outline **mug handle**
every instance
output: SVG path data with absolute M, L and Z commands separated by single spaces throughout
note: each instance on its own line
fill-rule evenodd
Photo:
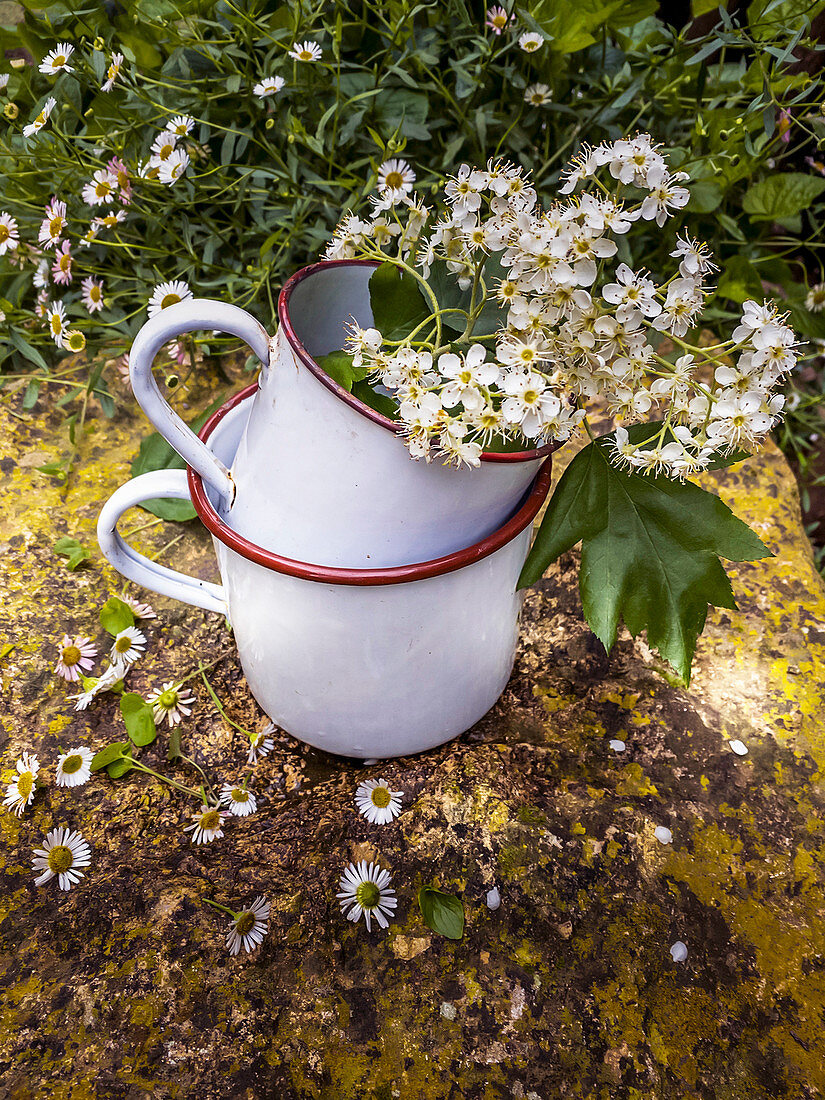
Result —
M 162 395 L 152 372 L 152 364 L 159 350 L 171 339 L 183 333 L 204 329 L 217 330 L 237 336 L 244 340 L 266 368 L 270 360 L 270 340 L 264 327 L 245 310 L 228 303 L 206 299 L 187 299 L 164 308 L 142 326 L 132 345 L 130 353 L 130 378 L 135 397 L 152 424 L 183 459 L 220 493 L 226 506 L 233 504 L 235 487 L 230 472 L 172 409 Z
M 170 497 L 183 500 L 191 500 L 185 470 L 163 470 L 142 474 L 118 488 L 105 504 L 98 519 L 97 530 L 98 543 L 104 556 L 123 576 L 151 590 L 203 609 L 228 616 L 225 591 L 223 586 L 198 579 L 168 568 L 143 556 L 126 543 L 116 529 L 120 517 L 128 508 L 157 497 Z

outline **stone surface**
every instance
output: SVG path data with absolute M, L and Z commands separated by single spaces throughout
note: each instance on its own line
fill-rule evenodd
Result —
M 609 659 L 580 619 L 575 552 L 565 556 L 527 598 L 516 668 L 500 704 L 463 738 L 423 756 L 366 767 L 303 748 L 282 733 L 251 779 L 261 807 L 255 816 L 230 821 L 222 841 L 196 848 L 183 830 L 197 801 L 143 774 L 62 791 L 53 782 L 58 749 L 86 743 L 97 749 L 125 733 L 112 695 L 76 715 L 52 669 L 62 631 L 89 632 L 103 642 L 96 609 L 123 586 L 97 553 L 92 529 L 101 503 L 123 480 L 146 424 L 126 398 L 115 420 L 90 419 L 72 484 L 63 490 L 34 469 L 65 449 L 61 416 L 41 400 L 30 415 L 20 412 L 20 391 L 0 405 L 0 553 L 3 561 L 2 764 L 7 773 L 21 749 L 39 752 L 46 783 L 22 818 L 2 811 L 0 915 L 0 1097 L 84 1097 L 462 1098 L 729 1100 L 819 1097 L 825 1093 L 825 960 L 823 816 L 825 597 L 800 521 L 795 483 L 773 446 L 748 465 L 712 476 L 722 495 L 777 553 L 774 559 L 730 567 L 740 610 L 711 613 L 689 690 L 682 689 L 646 646 L 623 635 Z M 255 730 L 266 722 L 246 688 L 223 620 L 134 590 L 160 611 L 131 684 L 140 691 L 216 660 L 209 676 L 231 719 Z M 399 914 L 386 933 L 346 923 L 334 898 L 342 867 L 356 858 L 377 859 L 394 874 Z M 244 738 L 221 718 L 197 678 L 197 707 L 182 727 L 184 750 L 216 781 L 245 774 Z M 62 823 L 81 829 L 95 852 L 88 876 L 68 894 L 32 883 L 31 853 L 47 830 Z M 143 549 L 211 577 L 211 547 L 205 533 L 193 524 L 148 526 L 134 537 Z M 228 919 L 202 899 L 238 909 L 260 892 L 274 904 L 270 934 L 253 956 L 231 959 L 223 945 Z M 463 896 L 467 925 L 461 942 L 444 940 L 423 926 L 414 898 L 424 882 Z M 405 794 L 402 816 L 390 827 L 371 827 L 354 810 L 354 787 L 367 777 L 384 777 Z M 60 535 L 72 535 L 93 549 L 91 563 L 71 574 L 51 550 Z M 186 785 L 198 780 L 192 766 L 165 763 L 166 731 L 141 759 Z M 231 386 L 211 376 L 187 401 L 199 408 Z M 688 956 L 675 963 L 670 949 L 681 940 Z M 485 900 L 495 885 L 502 903 L 492 911 Z M 672 831 L 672 844 L 655 839 L 657 826 Z M 736 738 L 750 750 L 739 757 L 727 746 Z

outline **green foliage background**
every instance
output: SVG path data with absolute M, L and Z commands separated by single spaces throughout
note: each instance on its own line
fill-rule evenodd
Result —
M 648 129 L 692 179 L 692 200 L 683 217 L 722 262 L 715 314 L 730 316 L 746 296 L 784 295 L 801 335 L 825 340 L 825 317 L 803 307 L 808 284 L 823 281 L 821 258 L 825 176 L 815 165 L 825 140 L 822 82 L 794 64 L 794 50 L 813 48 L 811 22 L 825 5 L 792 0 L 755 0 L 733 21 L 722 9 L 708 34 L 666 23 L 655 0 L 539 0 L 526 6 L 506 5 L 520 31 L 539 30 L 547 41 L 535 54 L 522 51 L 513 29 L 497 36 L 484 26 L 485 6 L 464 0 L 313 3 L 251 0 L 124 0 L 118 3 L 57 3 L 43 9 L 26 4 L 23 22 L 0 30 L 5 55 L 27 53 L 34 63 L 0 69 L 11 74 L 0 104 L 14 107 L 0 118 L 0 207 L 19 219 L 21 240 L 35 242 L 44 206 L 53 194 L 67 200 L 76 276 L 70 288 L 51 288 L 67 304 L 71 325 L 86 334 L 88 368 L 75 366 L 63 403 L 71 420 L 77 399 L 110 415 L 115 404 L 100 362 L 127 349 L 146 316 L 146 303 L 157 282 L 182 277 L 197 295 L 233 300 L 272 325 L 279 285 L 290 272 L 316 259 L 344 210 L 363 210 L 383 159 L 401 154 L 413 165 L 422 189 L 435 191 L 457 165 L 503 155 L 531 167 L 542 200 L 552 199 L 561 168 L 581 145 Z M 82 251 L 74 246 L 96 213 L 80 199 L 81 187 L 116 154 L 135 176 L 155 137 L 174 115 L 186 113 L 198 120 L 188 143 L 191 167 L 173 187 L 137 178 L 127 221 Z M 66 373 L 66 353 L 57 350 L 34 311 L 33 259 L 17 267 L 9 254 L 0 259 L 0 365 L 6 383 L 28 379 L 23 406 L 31 406 L 55 370 Z M 651 223 L 622 260 L 664 271 L 671 244 Z M 75 72 L 46 77 L 36 66 L 57 41 L 73 42 Z M 106 309 L 90 317 L 80 301 L 79 281 L 87 273 L 104 277 Z M 59 102 L 48 125 L 30 140 L 21 133 L 51 93 Z M 316 40 L 325 52 L 318 63 L 298 63 L 286 56 L 295 41 Z M 123 74 L 109 94 L 99 90 L 113 50 L 126 54 Z M 251 92 L 256 81 L 275 74 L 287 81 L 281 93 L 262 101 Z M 545 107 L 527 106 L 524 89 L 537 81 L 548 85 L 553 101 Z

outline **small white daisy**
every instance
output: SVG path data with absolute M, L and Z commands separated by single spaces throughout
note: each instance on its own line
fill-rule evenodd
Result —
M 143 655 L 147 642 L 143 633 L 133 625 L 119 632 L 115 638 L 110 654 L 110 660 L 114 663 L 130 665 Z
M 264 79 L 253 87 L 253 94 L 262 99 L 277 93 L 284 87 L 285 81 L 283 77 L 279 76 L 265 77 Z
M 393 158 L 381 164 L 378 170 L 378 190 L 384 198 L 391 199 L 393 203 L 400 201 L 404 196 L 412 191 L 416 176 L 414 171 L 405 160 Z
M 158 723 L 162 722 L 165 718 L 169 726 L 173 726 L 179 723 L 183 717 L 188 717 L 196 700 L 194 695 L 190 692 L 181 690 L 181 685 L 170 680 L 161 688 L 153 690 L 147 698 L 147 703 L 152 704 L 155 718 Z
M 265 896 L 258 896 L 249 907 L 235 914 L 232 923 L 232 927 L 226 938 L 226 945 L 232 956 L 237 955 L 242 947 L 248 952 L 253 951 L 262 941 L 264 937 L 268 932 L 268 922 L 271 907 Z
M 175 182 L 183 175 L 190 162 L 189 156 L 183 149 L 177 149 L 159 165 L 158 174 L 159 181 L 171 186 Z
M 220 791 L 220 802 L 227 807 L 230 815 L 242 817 L 257 812 L 257 803 L 255 795 L 249 790 L 242 786 L 225 783 Z
M 119 597 L 132 611 L 136 618 L 145 620 L 156 619 L 158 615 L 151 606 L 147 603 L 139 601 L 133 597 L 125 594 Z M 128 352 L 126 366 L 128 371 Z
M 56 674 L 71 682 L 77 682 L 81 673 L 91 669 L 98 654 L 98 650 L 95 644 L 87 637 L 82 635 L 71 638 L 68 634 L 64 634 L 60 646 L 59 658 L 55 670 Z
M 538 107 L 547 105 L 552 102 L 552 97 L 550 89 L 546 84 L 540 83 L 536 83 L 526 87 L 524 95 L 524 101 L 530 105 Z
M 401 812 L 401 800 L 404 792 L 398 791 L 391 791 L 384 780 L 368 780 L 360 784 L 356 790 L 355 801 L 360 812 L 371 824 L 388 824 Z
M 193 824 L 185 827 L 185 831 L 193 831 L 193 840 L 195 844 L 207 844 L 224 835 L 222 827 L 227 814 L 206 805 L 201 805 L 201 811 L 192 815 Z
M 160 133 L 155 139 L 151 147 L 153 155 L 151 160 L 158 163 L 169 158 L 176 148 L 178 140 L 178 135 L 168 130 Z
M 44 244 L 47 248 L 56 245 L 59 241 L 66 223 L 66 213 L 67 209 L 66 202 L 53 197 L 45 207 L 44 216 L 38 235 L 38 242 Z
M 78 869 L 87 867 L 91 861 L 91 849 L 80 833 L 64 827 L 58 827 L 47 834 L 43 848 L 34 849 L 33 870 L 42 872 L 35 880 L 36 885 L 42 885 L 57 876 L 60 890 L 67 891 L 84 877 L 85 872 Z
M 166 128 L 167 131 L 172 133 L 179 137 L 183 137 L 189 134 L 193 129 L 196 121 L 190 116 L 186 115 L 180 115 L 173 118 Z
M 10 78 L 10 74 L 4 73 L 0 75 L 0 91 L 4 90 L 8 83 Z
M 194 296 L 186 282 L 182 280 L 173 280 L 175 281 L 161 283 L 156 286 L 148 303 L 148 314 L 150 318 L 169 306 Z
M 60 755 L 58 761 L 56 775 L 56 782 L 58 786 L 72 787 L 84 784 L 91 778 L 91 765 L 94 754 L 88 747 L 80 746 Z
M 64 343 L 64 347 L 70 351 L 77 353 L 83 351 L 86 346 L 86 339 L 84 334 L 79 330 L 68 330 Z
M 33 122 L 23 127 L 23 134 L 26 138 L 32 136 L 43 128 L 48 120 L 56 104 L 56 98 L 49 96 L 41 110 Z
M 39 72 L 49 75 L 53 75 L 63 70 L 71 73 L 73 69 L 68 63 L 74 51 L 74 46 L 68 43 L 58 43 L 58 45 L 48 53 L 39 66 Z
M 805 302 L 805 307 L 811 312 L 818 313 L 825 310 L 825 283 L 820 283 L 812 286 L 807 294 Z
M 545 39 L 541 34 L 534 32 L 526 32 L 519 37 L 518 41 L 520 48 L 524 51 L 529 53 L 534 52 L 540 48 L 544 43 Z
M 8 807 L 20 817 L 33 798 L 36 787 L 36 779 L 40 766 L 37 756 L 24 751 L 16 763 L 17 778 L 7 785 L 7 792 L 2 804 Z
M 91 314 L 103 309 L 103 280 L 97 280 L 91 275 L 82 281 L 81 285 L 82 293 L 82 301 L 87 310 Z
M 68 696 L 71 700 L 75 701 L 75 711 L 81 711 L 87 709 L 96 696 L 107 690 L 117 689 L 119 684 L 122 689 L 122 682 L 128 671 L 127 665 L 116 662 L 111 664 L 99 678 L 80 676 L 85 690 L 76 696 Z
M 298 61 L 307 62 L 313 62 L 320 59 L 323 51 L 319 44 L 308 40 L 301 43 L 297 43 L 293 44 L 293 48 L 288 52 L 288 56 Z
M 256 762 L 260 756 L 262 758 L 269 754 L 274 746 L 274 741 L 268 736 L 275 728 L 274 723 L 270 723 L 268 726 L 254 734 L 250 735 L 250 746 L 247 759 L 248 763 L 252 764 Z
M 4 255 L 7 250 L 16 250 L 19 244 L 18 226 L 15 218 L 3 211 L 0 215 L 0 256 Z
M 63 347 L 65 343 L 65 334 L 67 322 L 65 307 L 62 301 L 49 303 L 46 308 L 46 315 L 49 331 L 56 346 Z
M 124 57 L 122 53 L 113 53 L 111 62 L 107 70 L 105 82 L 101 86 L 101 91 L 105 93 L 111 90 L 120 72 Z
M 363 913 L 367 929 L 371 931 L 371 919 L 374 915 L 382 929 L 388 927 L 388 917 L 392 917 L 397 904 L 395 891 L 389 888 L 391 877 L 388 871 L 381 869 L 379 865 L 361 861 L 357 864 L 350 863 L 341 875 L 340 890 L 336 895 L 340 900 L 341 909 L 349 921 L 357 922 Z

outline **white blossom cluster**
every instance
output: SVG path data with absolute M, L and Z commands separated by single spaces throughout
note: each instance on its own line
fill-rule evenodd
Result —
M 683 232 L 670 254 L 679 265 L 665 280 L 617 260 L 618 240 L 639 220 L 661 226 L 689 201 L 685 172 L 670 171 L 660 147 L 643 134 L 583 149 L 565 172 L 557 201 L 543 211 L 525 170 L 506 163 L 490 162 L 485 169 L 463 165 L 445 187 L 446 208 L 436 221 L 412 193 L 413 171 L 401 160 L 379 180 L 379 194 L 369 221 L 347 215 L 326 251 L 327 258 L 390 258 L 417 278 L 433 315 L 401 344 L 386 340 L 377 329 L 352 326 L 346 347 L 396 399 L 412 455 L 430 459 L 434 447 L 447 462 L 478 464 L 484 447 L 501 438 L 531 448 L 569 437 L 585 419 L 588 401 L 615 419 L 614 461 L 638 470 L 682 477 L 706 467 L 715 453 L 757 446 L 779 416 L 784 401 L 774 388 L 796 362 L 795 337 L 773 304 L 748 301 L 730 339 L 708 347 L 687 343 L 684 338 L 698 326 L 715 266 L 706 247 Z M 427 283 L 440 260 L 464 292 L 463 308 L 445 309 Z M 499 305 L 501 322 L 495 332 L 478 324 L 490 298 Z M 638 421 L 661 421 L 661 428 L 631 442 L 627 427 Z

